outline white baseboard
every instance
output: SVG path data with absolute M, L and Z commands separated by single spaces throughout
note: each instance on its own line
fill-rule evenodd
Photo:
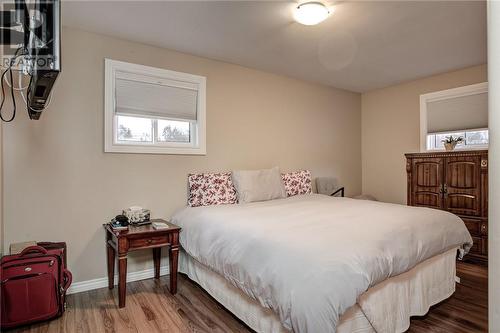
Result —
M 67 294 L 73 294 L 82 292 L 101 288 L 108 287 L 108 277 L 103 277 L 105 278 L 100 278 L 84 281 L 72 283 L 70 287 L 67 292 Z M 154 268 L 144 270 L 127 273 L 127 277 L 126 281 L 129 282 L 152 278 L 154 277 Z M 169 274 L 169 265 L 164 266 L 160 267 L 160 276 L 167 275 Z M 118 282 L 118 276 L 116 273 L 114 280 L 116 286 Z

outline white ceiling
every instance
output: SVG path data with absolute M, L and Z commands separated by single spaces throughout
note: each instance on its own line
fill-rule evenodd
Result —
M 296 3 L 288 1 L 203 1 L 199 2 L 189 1 L 64 1 L 62 15 L 63 25 L 238 64 L 359 92 L 363 92 L 418 78 L 486 62 L 486 5 L 484 1 L 414 1 L 364 2 L 350 1 L 333 3 L 335 13 L 318 26 L 303 26 L 293 21 L 292 10 Z

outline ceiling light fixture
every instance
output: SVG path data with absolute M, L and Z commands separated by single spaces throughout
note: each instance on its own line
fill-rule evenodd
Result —
M 296 21 L 304 25 L 314 25 L 318 24 L 326 19 L 330 13 L 329 9 L 321 2 L 307 2 L 301 4 L 295 8 L 294 17 Z

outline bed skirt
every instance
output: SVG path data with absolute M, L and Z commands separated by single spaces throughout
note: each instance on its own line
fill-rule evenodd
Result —
M 350 308 L 343 314 L 337 327 L 337 333 L 398 333 L 406 331 L 410 324 L 410 317 L 427 313 L 430 307 L 451 296 L 455 290 L 456 260 L 457 249 L 453 249 L 433 257 L 419 264 L 409 271 L 386 280 L 371 288 L 359 297 L 358 302 Z M 222 305 L 256 332 L 269 333 L 290 332 L 282 326 L 277 316 L 271 309 L 265 308 L 231 284 L 220 275 L 181 251 L 179 270 L 198 284 Z

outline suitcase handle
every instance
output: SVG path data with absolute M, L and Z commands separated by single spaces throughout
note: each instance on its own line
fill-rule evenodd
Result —
M 63 278 L 65 282 L 62 288 L 64 292 L 65 293 L 70 286 L 72 282 L 72 274 L 69 270 L 65 269 L 63 271 Z
M 18 255 L 21 257 L 26 255 L 30 253 L 39 253 L 46 254 L 48 253 L 46 249 L 42 247 L 38 246 L 30 246 L 26 248 Z

